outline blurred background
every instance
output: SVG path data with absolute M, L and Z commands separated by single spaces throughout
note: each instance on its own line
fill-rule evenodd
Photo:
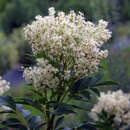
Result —
M 25 82 L 22 76 L 22 71 L 21 66 L 25 66 L 32 65 L 33 61 L 27 56 L 31 54 L 30 47 L 24 39 L 23 27 L 29 23 L 34 19 L 36 15 L 40 15 L 44 16 L 48 14 L 48 8 L 52 6 L 56 8 L 57 11 L 62 10 L 68 13 L 72 9 L 76 11 L 76 12 L 80 11 L 84 13 L 87 20 L 94 21 L 92 22 L 97 23 L 99 19 L 103 19 L 109 21 L 109 25 L 108 27 L 112 32 L 112 37 L 103 47 L 109 49 L 109 55 L 107 59 L 102 61 L 103 69 L 107 72 L 106 79 L 111 79 L 120 83 L 120 86 L 113 88 L 113 90 L 121 88 L 124 92 L 130 92 L 130 0 L 0 0 L 0 75 L 11 83 L 11 86 L 13 89 L 25 87 Z M 25 93 L 21 91 L 11 90 L 17 95 L 20 93 Z M 105 91 L 111 88 L 104 88 Z

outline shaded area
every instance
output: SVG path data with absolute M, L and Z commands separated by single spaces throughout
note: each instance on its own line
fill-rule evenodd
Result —
M 4 73 L 3 79 L 4 79 L 10 82 L 10 86 L 13 87 L 20 87 L 23 83 L 24 85 L 25 81 L 23 77 L 22 78 L 23 72 L 20 66 L 21 65 L 16 65 L 13 69 L 9 71 L 5 74 Z

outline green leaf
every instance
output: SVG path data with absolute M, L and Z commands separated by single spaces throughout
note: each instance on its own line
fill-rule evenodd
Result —
M 5 111 L 1 111 L 0 114 L 9 113 L 16 113 L 14 111 L 10 110 L 3 110 Z
M 89 122 L 85 123 L 87 122 L 83 122 L 79 124 L 74 127 L 74 129 L 80 130 L 84 129 L 82 130 L 97 130 L 95 126 L 96 124 L 93 122 Z
M 96 86 L 94 85 L 97 84 L 103 77 L 105 73 L 103 72 L 99 72 L 101 73 L 95 73 L 97 74 L 92 77 L 85 77 L 81 79 L 74 83 L 74 84 L 70 90 L 71 95 L 75 95 L 74 94 L 79 92 L 92 86 Z
M 0 105 L 3 105 L 8 107 L 14 110 L 15 110 L 16 106 L 15 107 L 15 103 L 12 97 L 10 96 L 0 96 Z
M 24 124 L 24 126 L 27 126 L 28 124 L 21 111 L 17 108 L 16 109 L 16 114 L 19 121 L 23 123 L 21 124 Z
M 29 126 L 30 128 L 34 128 L 38 127 L 38 126 L 41 121 L 41 117 L 39 116 L 32 116 L 30 120 L 27 122 L 29 122 Z
M 97 113 L 98 117 L 102 120 L 106 120 L 107 118 L 107 112 L 104 111 L 106 110 L 102 110 L 101 113 Z
M 59 127 L 59 125 L 61 125 L 62 124 L 64 120 L 64 116 L 60 117 L 59 117 L 56 122 L 55 127 L 55 129 Z
M 96 83 L 100 81 L 104 76 L 106 72 L 99 72 L 95 74 L 93 78 L 94 79 L 93 82 Z
M 100 96 L 100 91 L 96 88 L 90 88 L 92 92 L 93 91 L 97 96 Z
M 89 99 L 90 99 L 90 93 L 88 91 L 82 90 L 84 91 L 80 91 L 80 94 Z
M 33 89 L 30 89 L 33 93 L 39 95 L 39 96 L 43 96 L 41 92 L 36 90 L 32 88 Z
M 105 72 L 99 72 L 95 74 L 96 75 L 91 76 L 91 80 L 89 84 L 89 88 L 90 87 L 94 85 L 100 81 L 104 76 Z
M 94 104 L 93 104 L 89 102 L 85 103 L 86 112 L 87 111 L 89 111 L 93 108 Z
M 33 101 L 35 100 L 30 97 L 23 97 L 25 98 L 20 98 L 16 99 L 15 103 L 18 104 L 22 104 L 31 106 L 41 111 L 42 111 L 41 107 L 39 103 L 36 102 L 38 101 Z
M 46 124 L 47 123 L 43 123 L 41 124 L 34 129 L 37 130 L 41 130 L 41 128 L 43 128 Z
M 83 106 L 72 105 L 75 109 L 86 110 L 87 110 L 86 105 L 85 107 Z
M 88 88 L 89 85 L 92 79 L 92 77 L 85 77 L 81 79 L 74 83 L 74 84 L 70 90 L 71 95 L 72 95 L 79 92 L 80 91 L 84 89 Z
M 73 94 L 72 99 L 76 100 L 83 101 L 87 102 L 88 100 L 88 98 L 76 95 L 74 95 Z
M 20 124 L 21 123 L 18 119 L 14 118 L 10 118 L 1 122 L 3 125 L 7 125 L 5 124 L 9 125 L 16 124 Z
M 73 109 L 74 109 L 72 105 L 68 104 L 65 104 L 63 103 L 59 105 L 56 110 L 51 111 L 52 114 L 55 115 L 59 115 L 66 114 L 75 113 Z
M 99 83 L 98 83 L 92 86 L 95 87 L 108 85 L 120 85 L 116 82 L 112 81 L 103 81 Z
M 42 58 L 46 57 L 45 52 L 41 52 L 33 57 L 36 59 L 38 58 Z

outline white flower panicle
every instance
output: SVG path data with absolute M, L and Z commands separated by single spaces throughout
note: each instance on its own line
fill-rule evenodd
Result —
M 10 89 L 9 82 L 8 83 L 5 79 L 4 81 L 0 75 L 0 96 L 1 96 L 5 93 Z M 7 110 L 11 109 L 10 108 L 2 105 L 1 107 L 0 105 L 0 111 Z M 5 115 L 1 115 L 0 118 L 3 118 L 1 119 L 5 118 Z
M 120 90 L 119 90 L 115 92 L 113 92 L 109 91 L 109 92 L 105 94 L 105 93 L 102 92 L 99 98 L 98 97 L 98 102 L 91 111 L 91 113 L 93 117 L 95 120 L 99 120 L 98 115 L 98 113 L 101 113 L 103 109 L 107 114 L 109 118 L 111 115 L 115 115 L 114 120 L 114 124 L 112 125 L 118 125 L 123 122 L 124 123 L 128 123 L 126 124 L 130 123 L 130 97 L 129 95 L 124 93 Z
M 69 80 L 69 78 L 72 72 L 74 72 L 75 79 L 78 79 L 98 71 L 98 66 L 100 62 L 101 59 L 107 57 L 109 51 L 105 50 L 101 50 L 100 48 L 106 40 L 107 41 L 111 36 L 111 32 L 106 28 L 108 23 L 106 21 L 100 20 L 97 26 L 91 22 L 87 21 L 86 22 L 84 16 L 80 11 L 78 15 L 74 11 L 70 11 L 70 13 L 66 15 L 64 12 L 58 12 L 56 16 L 55 8 L 51 7 L 53 8 L 49 8 L 49 15 L 44 17 L 40 16 L 36 16 L 36 20 L 31 24 L 26 26 L 24 29 L 25 37 L 29 42 L 31 44 L 34 55 L 36 55 L 42 52 L 44 52 L 45 57 L 39 60 L 43 62 L 43 66 L 40 68 L 44 70 L 39 72 L 41 73 L 42 72 L 43 77 L 49 79 L 53 79 L 49 81 L 46 82 L 52 82 L 55 84 L 57 84 L 55 80 L 55 83 L 54 83 L 54 74 L 50 74 L 52 73 L 57 71 L 57 67 L 50 65 L 51 63 L 46 61 L 48 60 L 48 59 L 53 61 L 56 60 L 64 70 L 64 75 L 60 75 L 66 80 Z M 26 79 L 30 79 L 30 75 L 28 78 L 25 71 L 24 75 Z M 49 67 L 49 74 L 45 75 L 44 75 L 46 70 L 46 73 Z M 31 70 L 34 72 L 32 69 Z
M 10 89 L 9 82 L 8 83 L 5 79 L 4 81 L 0 75 L 0 95 L 2 95 Z
M 43 65 L 41 59 L 40 61 L 38 60 L 40 66 L 30 67 L 25 69 L 23 75 L 24 76 L 26 81 L 30 84 L 33 84 L 36 89 L 38 89 L 42 87 L 49 87 L 55 89 L 55 88 L 58 84 L 58 80 L 59 81 L 57 77 L 53 75 L 55 75 L 57 71 L 57 69 L 56 69 L 50 64 L 45 64 L 48 62 L 44 62 Z

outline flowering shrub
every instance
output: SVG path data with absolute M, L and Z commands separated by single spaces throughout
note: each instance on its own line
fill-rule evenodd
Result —
M 27 81 L 31 82 L 33 81 L 35 88 L 40 87 L 39 84 L 43 87 L 47 85 L 47 86 L 55 89 L 58 85 L 63 80 L 67 82 L 73 78 L 73 82 L 74 81 L 98 71 L 98 67 L 101 59 L 108 56 L 108 50 L 101 50 L 100 48 L 104 42 L 108 40 L 111 36 L 111 32 L 106 29 L 107 25 L 107 22 L 100 20 L 98 25 L 92 24 L 94 23 L 87 21 L 86 23 L 84 16 L 80 11 L 78 15 L 72 10 L 67 16 L 64 12 L 59 12 L 56 16 L 54 8 L 49 8 L 49 16 L 42 17 L 40 16 L 36 16 L 36 20 L 32 24 L 27 26 L 24 30 L 25 34 L 25 38 L 29 41 L 32 46 L 32 48 L 34 55 L 41 54 L 43 56 L 37 60 L 38 64 L 37 67 L 31 68 L 27 68 L 24 73 L 24 76 Z
M 1 105 L 10 106 L 10 110 L 9 112 L 13 114 L 15 118 L 9 118 L 1 122 L 1 124 L 7 127 L 16 128 L 16 127 L 22 130 L 30 130 L 34 129 L 39 130 L 43 127 L 47 130 L 61 130 L 65 129 L 69 130 L 80 129 L 92 129 L 96 130 L 97 125 L 96 122 L 83 122 L 75 123 L 70 129 L 64 122 L 64 115 L 72 114 L 76 114 L 76 109 L 85 110 L 89 110 L 90 106 L 94 106 L 91 101 L 91 97 L 97 96 L 100 94 L 97 87 L 107 85 L 117 85 L 117 83 L 110 81 L 101 81 L 105 73 L 97 73 L 101 59 L 106 58 L 108 54 L 108 50 L 102 50 L 101 47 L 105 41 L 106 41 L 111 37 L 111 33 L 107 28 L 107 22 L 100 20 L 97 26 L 91 22 L 85 20 L 84 16 L 80 11 L 78 15 L 73 11 L 66 15 L 64 12 L 60 12 L 56 13 L 54 8 L 49 8 L 49 15 L 44 17 L 36 16 L 36 20 L 30 25 L 27 25 L 24 29 L 25 37 L 31 45 L 34 56 L 32 57 L 36 58 L 36 65 L 32 67 L 25 68 L 23 76 L 29 84 L 33 85 L 33 88 L 29 87 L 33 94 L 31 96 L 19 98 L 18 97 L 4 96 L 0 98 L 1 99 L 0 103 Z M 36 109 L 42 113 L 42 117 L 38 116 L 32 116 L 30 111 L 24 109 L 24 105 L 30 106 Z M 85 103 L 90 103 L 85 107 L 79 106 L 73 103 L 74 100 L 81 101 Z

